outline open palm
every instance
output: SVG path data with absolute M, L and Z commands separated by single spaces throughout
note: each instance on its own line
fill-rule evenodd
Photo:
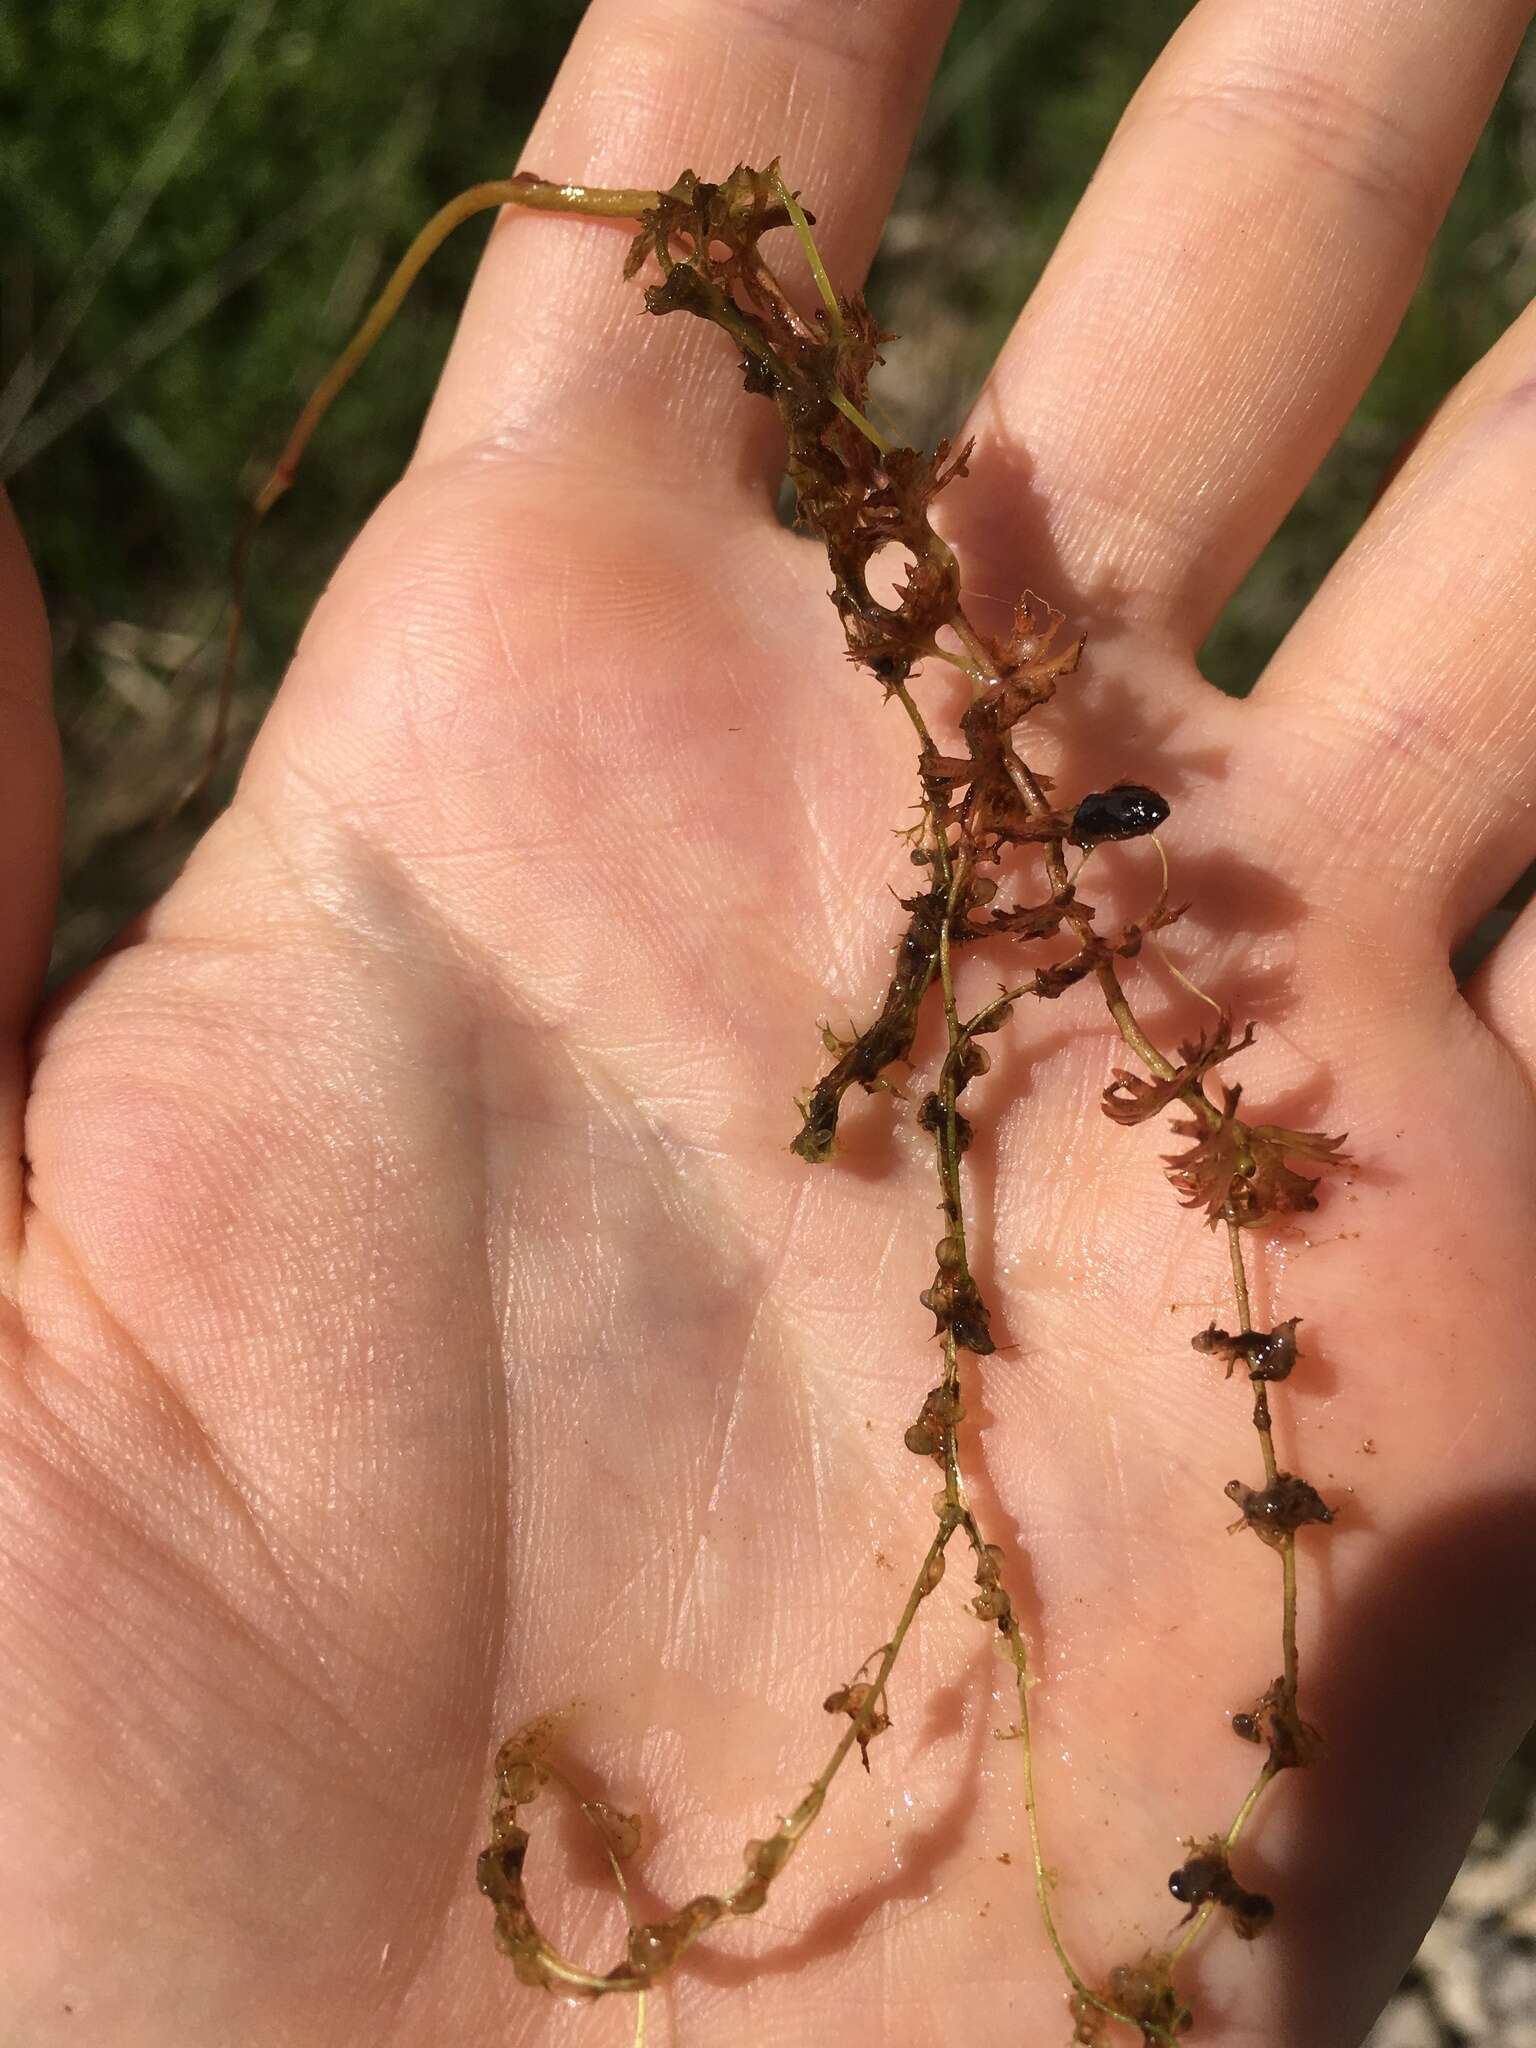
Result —
M 935 1371 L 920 1288 L 936 1234 L 928 1147 L 898 1104 L 852 1101 L 839 1163 L 810 1170 L 786 1150 L 821 1015 L 866 1014 L 888 971 L 911 732 L 844 663 L 821 558 L 774 523 L 772 414 L 741 395 L 718 334 L 640 315 L 611 226 L 519 216 L 497 229 L 421 450 L 324 598 L 231 806 L 165 901 L 52 1012 L 6 1070 L 17 1130 L 0 1408 L 4 1770 L 0 2041 L 22 2048 L 626 2042 L 632 2005 L 569 2011 L 512 1980 L 472 1881 L 496 1743 L 551 1710 L 572 1769 L 648 1819 L 640 1906 L 731 1882 L 745 1842 L 799 1795 L 836 1732 L 819 1704 L 888 1633 L 929 1530 L 933 1474 L 900 1441 Z M 1272 1936 L 1198 1948 L 1188 1982 L 1212 2043 L 1354 2043 L 1402 1966 L 1530 1705 L 1536 1434 L 1531 1371 L 1536 931 L 1522 921 L 1462 994 L 1448 952 L 1536 852 L 1535 326 L 1523 321 L 1446 406 L 1248 704 L 1210 690 L 1191 652 L 1343 422 L 1380 355 L 1530 11 L 1522 0 L 1445 7 L 1202 0 L 1143 91 L 979 405 L 974 473 L 946 509 L 969 584 L 1042 591 L 1092 636 L 1085 669 L 1025 741 L 1071 794 L 1132 774 L 1170 797 L 1180 961 L 1260 1030 L 1243 1075 L 1255 1104 L 1349 1135 L 1357 1165 L 1312 1222 L 1256 1247 L 1256 1315 L 1305 1318 L 1278 1447 L 1341 1511 L 1302 1539 L 1304 1705 L 1331 1741 L 1323 1765 L 1280 1781 L 1243 1865 L 1278 1898 Z M 1017 1016 L 975 1100 L 979 1262 L 1005 1341 L 966 1403 L 978 1510 L 1007 1551 L 1037 1652 L 1040 1796 L 1063 1933 L 1093 1973 L 1167 1936 L 1179 1839 L 1226 1825 L 1255 1764 L 1225 1725 L 1277 1669 L 1277 1572 L 1261 1545 L 1223 1535 L 1225 1480 L 1257 1476 L 1244 1399 L 1187 1342 L 1229 1309 L 1220 1246 L 1171 1200 L 1154 1131 L 1118 1132 L 1095 1106 L 1119 1043 L 1087 990 Z M 652 2041 L 997 2045 L 1065 2038 L 1061 1988 L 1034 1918 L 1005 1666 L 947 1587 L 926 1606 L 891 1689 L 895 1726 L 837 1788 L 764 1913 L 697 1950 L 648 2015 Z M 781 153 L 843 281 L 868 260 L 951 8 L 924 0 L 594 0 L 528 159 L 545 173 L 631 185 Z M 45 945 L 52 775 L 35 596 L 8 538 L 6 1021 L 22 1045 Z M 605 1967 L 623 1924 L 581 1824 L 550 1819 L 529 1860 L 534 1900 L 569 1949 Z M 1198 1007 L 1153 963 L 1137 1000 L 1167 1042 Z M 1154 892 L 1148 854 L 1104 855 L 1098 901 Z

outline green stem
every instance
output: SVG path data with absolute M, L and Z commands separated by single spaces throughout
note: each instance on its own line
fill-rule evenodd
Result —
M 827 312 L 829 332 L 835 342 L 840 342 L 843 334 L 843 323 L 840 305 L 811 231 L 809 219 L 794 193 L 788 187 L 776 168 L 772 178 L 773 188 L 789 216 L 804 251 L 819 293 Z
M 886 1645 L 866 1699 L 796 1809 L 787 1832 L 793 1846 L 797 1844 L 821 1808 L 827 1792 L 855 1743 L 878 1711 L 889 1677 L 922 1602 L 932 1589 L 931 1571 L 935 1560 L 944 1553 L 958 1523 L 945 1516 L 941 1520 L 910 1589 L 893 1635 Z M 728 1904 L 749 1880 L 728 1896 Z
M 1299 1681 L 1299 1664 L 1296 1623 L 1297 1605 L 1297 1581 L 1294 1531 L 1287 1531 L 1281 1546 L 1283 1585 L 1283 1648 L 1284 1668 L 1283 1683 L 1287 1702 L 1294 1707 Z
M 968 874 L 968 863 L 951 861 L 943 823 L 930 811 L 938 872 L 948 894 L 940 931 L 939 960 L 948 1045 L 944 1068 L 944 1124 L 941 1134 L 939 1170 L 948 1232 L 959 1238 L 968 1275 L 955 1087 L 960 1057 L 973 1027 L 1012 998 L 1006 993 L 984 1008 L 967 1027 L 960 1020 L 953 979 L 950 936 L 952 920 Z M 1003 1631 L 1015 1670 L 1026 1814 L 1038 1907 L 1048 1941 L 1075 1995 L 1117 2022 L 1130 2026 L 1136 2021 L 1090 1988 L 1068 1953 L 1055 1921 L 1042 1845 L 1029 1710 L 1027 1647 L 1010 1603 Z M 985 1539 L 964 1498 L 955 1427 L 951 1423 L 944 1435 L 946 1504 L 964 1528 L 979 1561 L 987 1555 Z M 927 726 L 904 684 L 894 690 L 906 710 L 925 752 L 933 750 Z M 959 1379 L 957 1346 L 952 1331 L 946 1334 L 945 1383 L 957 1388 Z
M 527 172 L 505 179 L 482 182 L 461 192 L 439 209 L 416 235 L 350 340 L 307 400 L 277 461 L 253 501 L 231 550 L 229 615 L 212 731 L 201 770 L 176 802 L 177 810 L 199 797 L 212 780 L 226 744 L 234 697 L 234 681 L 244 622 L 246 584 L 254 536 L 266 516 L 291 487 L 308 444 L 333 403 L 366 360 L 394 318 L 421 270 L 459 225 L 479 213 L 509 205 L 536 210 L 635 220 L 660 203 L 658 191 L 555 184 Z
M 946 1507 L 911 1587 L 895 1629 L 884 1649 L 867 1697 L 796 1807 L 781 1822 L 774 1838 L 786 1844 L 779 1870 L 785 1867 L 820 1812 L 829 1789 L 855 1743 L 868 1728 L 882 1701 L 889 1676 L 921 1605 L 936 1583 L 934 1567 L 965 1516 Z M 527 1917 L 527 1951 L 543 1972 L 571 1990 L 596 1997 L 616 1992 L 644 1995 L 648 1981 L 621 1969 L 600 1974 L 572 1962 L 558 1951 Z M 761 1881 L 751 1870 L 732 1890 L 692 1905 L 706 1904 L 708 1912 L 686 1919 L 678 1932 L 671 1962 L 724 1918 L 756 1909 L 750 1894 Z
M 1283 1693 L 1285 1705 L 1294 1712 L 1298 1681 L 1298 1659 L 1296 1635 L 1297 1591 L 1294 1531 L 1285 1532 L 1280 1545 L 1283 1591 L 1282 1616 Z M 1251 1300 L 1239 1226 L 1230 1216 L 1227 1220 L 1229 1255 L 1240 1332 L 1246 1334 L 1253 1329 Z M 1279 1766 L 1268 1760 L 1254 1782 L 1223 1839 L 1228 1850 L 1234 1846 L 1270 1783 L 1279 1775 Z M 1268 1482 L 1273 1484 L 1279 1473 L 1265 1400 L 1256 1407 L 1255 1425 L 1260 1441 Z M 1169 1955 L 1169 1971 L 1189 1950 L 1214 1911 L 1214 1902 L 1206 1901 Z
M 892 443 L 880 433 L 839 387 L 833 385 L 830 393 L 833 404 L 882 454 L 889 453 Z
M 1021 1750 L 1023 1783 L 1027 1825 L 1038 1908 L 1046 1935 L 1059 1965 L 1077 1997 L 1116 2022 L 1133 2027 L 1139 2024 L 1135 2018 L 1092 1989 L 1075 1965 L 1056 1925 L 1050 1897 L 1050 1879 L 1043 1853 L 1028 1697 L 1029 1677 L 1027 1647 L 1011 1610 L 1004 1632 L 1015 1671 L 1018 1708 L 1018 1739 Z M 979 1551 L 983 1548 L 980 1530 L 969 1516 L 965 1525 L 973 1546 Z
M 1266 1762 L 1221 1840 L 1229 1852 L 1235 1846 L 1268 1786 L 1278 1774 L 1275 1765 Z M 1190 1925 L 1168 1955 L 1167 1966 L 1169 1973 L 1190 1949 L 1216 1909 L 1215 1901 L 1207 1901 L 1201 1906 Z
M 1228 1219 L 1228 1240 L 1230 1261 L 1239 1320 L 1239 1332 L 1246 1334 L 1252 1329 L 1251 1307 L 1242 1248 L 1240 1227 L 1233 1220 Z

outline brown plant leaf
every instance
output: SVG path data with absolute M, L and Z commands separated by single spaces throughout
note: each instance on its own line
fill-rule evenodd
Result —
M 856 1722 L 875 1691 L 869 1682 L 857 1681 L 828 1694 L 823 1703 L 824 1711 L 835 1714 L 843 1713 Z M 876 1705 L 868 1714 L 856 1737 L 865 1771 L 869 1771 L 868 1749 L 870 1742 L 891 1727 L 890 1716 L 883 1706 Z
M 1102 1094 L 1101 1107 L 1110 1120 L 1126 1127 L 1140 1124 L 1163 1112 L 1192 1084 L 1199 1084 L 1207 1072 L 1247 1047 L 1253 1041 L 1254 1029 L 1250 1023 L 1239 1039 L 1232 1040 L 1232 1020 L 1224 1013 L 1208 1036 L 1180 1046 L 1181 1063 L 1167 1079 L 1147 1078 L 1124 1069 L 1114 1068 L 1112 1081 Z

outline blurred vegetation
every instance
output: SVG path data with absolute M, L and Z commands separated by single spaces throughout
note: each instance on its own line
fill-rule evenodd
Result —
M 581 11 L 576 0 L 374 0 L 365 16 L 336 0 L 0 0 L 0 190 L 11 213 L 0 256 L 0 459 L 39 562 L 57 634 L 59 703 L 74 789 L 58 965 L 80 965 L 175 871 L 190 831 L 149 825 L 195 765 L 211 708 L 205 671 L 178 671 L 218 618 L 238 497 L 259 479 L 297 409 L 417 225 L 459 186 L 510 168 Z M 908 429 L 926 436 L 953 428 L 1061 230 L 1128 98 L 1187 9 L 1186 0 L 966 0 L 871 291 L 878 313 L 903 333 L 887 397 Z M 1362 517 L 1399 447 L 1527 299 L 1536 269 L 1536 68 L 1528 51 L 1486 132 L 1398 342 L 1341 442 L 1258 566 L 1205 651 L 1208 668 L 1227 688 L 1244 689 Z M 302 482 L 259 547 L 239 727 L 249 734 L 329 569 L 407 455 L 485 230 L 470 228 L 438 257 L 368 371 L 327 423 Z

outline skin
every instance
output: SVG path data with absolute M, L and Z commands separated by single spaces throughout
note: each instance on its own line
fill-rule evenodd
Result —
M 0 532 L 7 1169 L 0 1432 L 1 2038 L 32 2048 L 629 2042 L 633 2005 L 570 2012 L 512 1980 L 472 1881 L 496 1743 L 545 1709 L 581 1782 L 649 1817 L 640 1906 L 733 1882 L 742 1844 L 796 1798 L 839 1731 L 819 1705 L 887 1635 L 927 1536 L 935 1473 L 900 1444 L 938 1365 L 920 1307 L 936 1225 L 928 1148 L 884 1099 L 852 1101 L 842 1164 L 812 1171 L 786 1151 L 820 1013 L 865 1015 L 887 972 L 913 754 L 906 725 L 844 661 L 822 561 L 773 523 L 774 429 L 712 330 L 639 317 L 614 226 L 517 216 L 497 226 L 419 451 L 320 604 L 234 800 L 167 897 L 40 1020 L 57 797 L 40 606 L 15 530 Z M 1449 950 L 1536 853 L 1536 323 L 1527 315 L 1445 405 L 1247 703 L 1222 700 L 1197 674 L 1194 649 L 1345 420 L 1386 345 L 1531 9 L 1499 0 L 1203 0 L 1145 84 L 976 410 L 977 459 L 945 515 L 970 587 L 1041 590 L 1092 636 L 1083 673 L 1023 739 L 1065 792 L 1143 779 L 1171 799 L 1177 961 L 1260 1032 L 1240 1067 L 1255 1114 L 1351 1135 L 1318 1215 L 1249 1246 L 1257 1320 L 1300 1314 L 1300 1363 L 1275 1400 L 1279 1454 L 1340 1512 L 1300 1535 L 1303 1711 L 1328 1733 L 1328 1760 L 1277 1785 L 1236 1862 L 1278 1914 L 1251 1948 L 1213 1927 L 1184 1979 L 1212 2045 L 1335 2048 L 1360 2040 L 1447 1884 L 1495 1772 L 1532 1713 L 1536 1383 L 1531 1371 L 1536 928 L 1529 911 L 1460 993 Z M 1278 1670 L 1278 1560 L 1230 1521 L 1223 1485 L 1260 1478 L 1245 1389 L 1187 1339 L 1233 1312 L 1224 1244 L 1175 1204 L 1156 1167 L 1166 1133 L 1112 1128 L 1095 1099 L 1122 1050 L 1090 988 L 1020 1012 L 970 1096 L 976 1264 L 1008 1346 L 969 1379 L 964 1453 L 1036 1649 L 1040 1794 L 1063 1934 L 1093 1975 L 1170 1933 L 1169 1870 L 1234 1812 L 1259 1760 L 1225 1725 Z M 1013 2044 L 1069 2031 L 1030 1893 L 1007 1672 L 973 1618 L 960 1543 L 892 1683 L 893 1729 L 850 1767 L 761 1917 L 717 1936 L 649 2010 L 652 2043 Z M 949 13 L 931 0 L 595 0 L 527 155 L 545 173 L 629 185 L 782 153 L 840 281 L 857 279 L 877 238 Z M 582 1824 L 547 1813 L 529 1861 L 533 1900 L 572 1953 L 607 1966 L 623 1925 Z M 1130 983 L 1147 1026 L 1169 1046 L 1207 1015 L 1152 961 Z M 1134 912 L 1157 886 L 1145 845 L 1095 854 L 1090 899 Z M 961 701 L 943 674 L 919 686 L 941 723 Z

